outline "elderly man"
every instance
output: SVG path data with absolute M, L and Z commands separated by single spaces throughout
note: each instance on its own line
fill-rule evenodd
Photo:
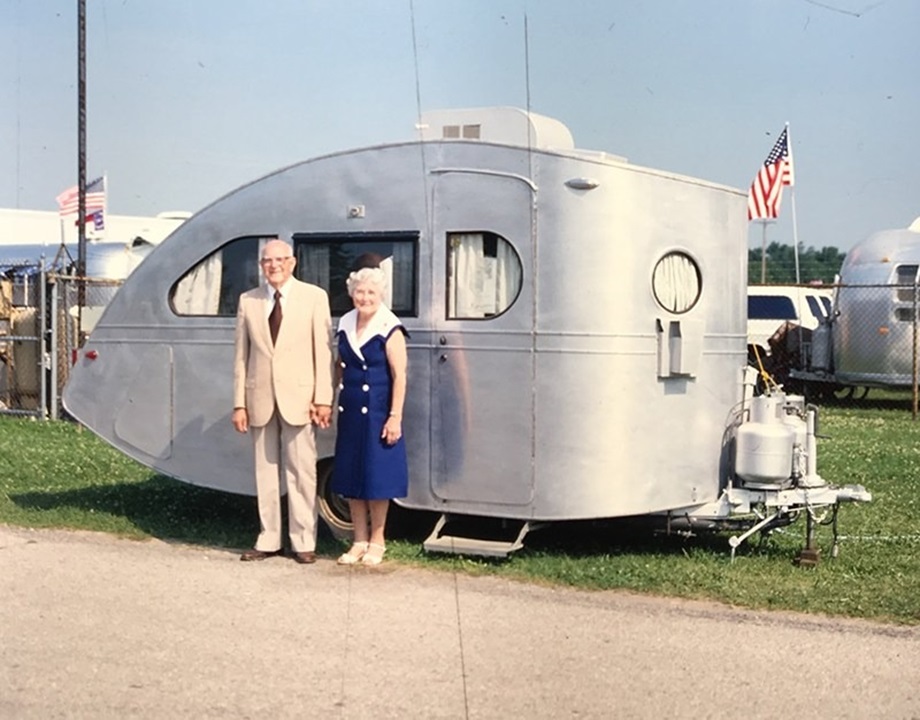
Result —
M 288 496 L 289 537 L 294 559 L 301 564 L 314 564 L 317 523 L 316 486 L 316 454 L 313 424 L 325 429 L 330 423 L 333 394 L 330 337 L 331 318 L 328 297 L 323 289 L 292 278 L 296 263 L 291 246 L 278 238 L 265 243 L 260 261 L 266 284 L 242 294 L 238 306 L 235 341 L 233 426 L 242 434 L 252 430 L 255 455 L 255 475 L 261 531 L 253 548 L 240 555 L 243 561 L 261 560 L 282 553 L 281 474 L 283 470 Z

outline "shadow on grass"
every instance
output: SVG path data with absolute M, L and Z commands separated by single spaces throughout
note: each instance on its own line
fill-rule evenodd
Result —
M 24 510 L 46 512 L 53 515 L 56 511 L 72 520 L 64 524 L 93 530 L 123 532 L 126 524 L 100 519 L 101 514 L 124 519 L 129 527 L 162 540 L 184 542 L 231 548 L 246 547 L 252 543 L 259 524 L 255 499 L 191 486 L 164 476 L 154 475 L 142 482 L 100 486 L 64 491 L 34 491 L 10 495 L 11 501 Z M 90 521 L 82 522 L 74 515 L 73 510 L 96 516 Z
M 598 521 L 576 521 L 555 523 L 529 535 L 526 544 L 528 551 L 550 554 L 563 554 L 573 557 L 587 557 L 605 555 L 671 556 L 698 553 L 730 556 L 731 550 L 728 540 L 733 533 L 700 531 L 691 535 L 663 532 L 660 519 L 632 517 Z M 788 545 L 778 546 L 770 535 L 755 535 L 737 549 L 738 555 L 751 555 L 789 556 L 790 552 Z M 797 536 L 794 528 L 787 528 L 786 532 Z
M 192 486 L 161 475 L 152 475 L 145 481 L 61 491 L 35 491 L 9 495 L 11 500 L 22 510 L 47 513 L 51 524 L 107 532 L 125 533 L 131 530 L 163 540 L 231 549 L 251 547 L 259 527 L 256 498 Z M 526 535 L 524 555 L 558 555 L 576 558 L 609 555 L 669 556 L 699 552 L 718 555 L 730 553 L 727 533 L 705 533 L 692 535 L 664 534 L 648 518 L 626 518 L 613 520 L 552 522 Z M 388 526 L 388 536 L 420 547 L 438 517 L 435 513 L 406 510 L 393 505 Z M 763 541 L 756 536 L 738 549 L 739 554 L 789 555 L 789 546 L 777 547 L 769 538 Z M 326 555 L 339 553 L 341 546 L 320 520 L 318 551 Z M 799 536 L 792 526 L 787 532 Z
M 193 486 L 162 475 L 151 475 L 148 480 L 63 491 L 36 491 L 11 494 L 9 499 L 23 510 L 47 513 L 53 526 L 121 533 L 136 529 L 139 533 L 169 542 L 178 542 L 236 550 L 251 547 L 254 543 L 260 526 L 256 498 Z M 420 544 L 426 533 L 427 522 L 419 522 L 421 515 L 399 509 L 394 515 L 394 537 Z M 335 538 L 320 519 L 316 550 L 323 555 L 338 555 L 343 544 Z M 287 520 L 286 497 L 282 497 L 282 535 L 287 545 Z M 80 521 L 79 513 L 94 516 Z M 102 519 L 106 515 L 116 519 Z
M 541 556 L 577 559 L 621 555 L 655 557 L 686 556 L 698 554 L 728 558 L 732 554 L 728 538 L 735 533 L 698 531 L 692 534 L 663 532 L 661 518 L 631 517 L 604 520 L 558 521 L 535 526 L 525 537 L 524 548 L 513 556 L 528 557 Z M 735 551 L 738 556 L 753 555 L 791 560 L 804 544 L 803 525 L 800 529 L 797 523 L 779 530 L 781 534 L 753 535 Z M 494 528 L 494 522 L 487 519 L 466 518 L 462 523 L 469 536 L 497 539 L 501 533 Z M 408 531 L 400 522 L 389 534 L 392 538 L 421 543 L 427 535 Z M 481 565 L 501 564 L 505 558 L 478 558 Z M 517 525 L 509 521 L 510 530 L 503 536 L 506 540 L 515 537 Z M 430 531 L 437 516 L 429 513 L 433 519 L 426 527 Z M 820 532 L 818 542 L 829 541 L 830 534 L 826 539 Z

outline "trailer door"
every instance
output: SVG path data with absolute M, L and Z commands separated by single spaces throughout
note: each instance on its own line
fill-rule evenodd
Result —
M 533 389 L 533 332 L 531 185 L 519 177 L 462 172 L 437 174 L 434 195 L 433 274 L 434 343 L 432 347 L 431 490 L 442 501 L 460 501 L 468 512 L 476 512 L 476 505 L 528 505 L 533 497 L 534 394 Z

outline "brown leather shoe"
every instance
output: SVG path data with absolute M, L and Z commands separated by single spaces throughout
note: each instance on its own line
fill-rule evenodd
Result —
M 252 549 L 244 552 L 240 555 L 240 560 L 246 562 L 263 560 L 267 558 L 279 555 L 281 552 L 280 550 L 274 551 L 264 551 L 256 549 Z
M 304 552 L 297 552 L 293 553 L 293 558 L 297 563 L 302 564 L 311 564 L 315 563 L 317 559 L 315 551 L 308 551 Z

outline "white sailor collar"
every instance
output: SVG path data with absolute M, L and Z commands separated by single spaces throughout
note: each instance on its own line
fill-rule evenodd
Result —
M 365 359 L 360 348 L 378 335 L 386 341 L 394 329 L 402 326 L 401 321 L 389 308 L 382 304 L 371 319 L 362 336 L 363 341 L 359 343 L 357 335 L 356 325 L 358 314 L 356 309 L 351 310 L 340 319 L 337 332 L 344 334 L 349 344 L 358 357 Z

